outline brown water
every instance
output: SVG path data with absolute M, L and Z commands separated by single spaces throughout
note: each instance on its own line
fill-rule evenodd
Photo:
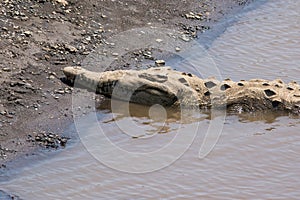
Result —
M 158 106 L 149 108 L 132 104 L 130 108 L 130 116 L 122 111 L 122 106 L 114 108 L 112 113 L 109 105 L 102 104 L 100 110 L 81 119 L 77 126 L 82 143 L 75 142 L 64 150 L 52 154 L 47 158 L 28 165 L 17 171 L 9 172 L 8 178 L 0 183 L 0 188 L 18 195 L 24 199 L 187 199 L 300 199 L 300 119 L 281 113 L 247 113 L 235 115 L 228 115 L 223 122 L 223 113 L 198 112 L 178 110 L 165 110 Z M 208 51 L 215 61 L 223 77 L 230 77 L 234 80 L 256 78 L 274 79 L 279 77 L 286 81 L 295 80 L 299 82 L 300 72 L 300 1 L 292 0 L 274 0 L 266 3 L 254 10 L 243 15 L 236 16 L 238 21 L 213 42 Z M 199 159 L 200 148 L 208 131 L 219 119 L 222 123 L 221 136 L 210 154 L 203 159 Z M 99 139 L 99 132 L 103 132 L 105 136 L 116 146 L 130 153 L 142 153 L 146 159 L 124 160 L 126 154 L 114 154 L 112 149 L 101 148 L 107 143 Z M 164 154 L 157 161 L 158 156 L 151 153 L 172 143 L 174 152 L 168 152 Z M 138 173 L 141 166 L 151 172 Z M 98 157 L 93 153 L 102 153 L 109 157 Z M 111 162 L 99 162 L 103 159 L 111 159 Z M 99 122 L 85 123 L 91 121 L 96 117 Z M 84 146 L 86 141 L 93 145 Z M 130 132 L 126 131 L 131 127 L 135 128 Z M 96 139 L 94 141 L 86 140 L 88 138 Z M 182 139 L 176 143 L 177 138 Z M 74 131 L 74 126 L 69 129 Z

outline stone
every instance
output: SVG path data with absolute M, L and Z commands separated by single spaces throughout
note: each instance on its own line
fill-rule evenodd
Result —
M 30 31 L 26 31 L 24 32 L 25 36 L 29 37 L 32 36 L 32 32 Z
M 6 67 L 1 70 L 5 72 L 10 72 L 12 70 L 10 69 L 12 68 Z
M 181 51 L 180 47 L 176 47 L 175 50 L 177 52 Z
M 183 34 L 184 35 L 181 35 L 180 39 L 181 39 L 186 42 L 189 42 L 190 40 L 190 39 L 187 35 Z
M 65 44 L 65 49 L 71 53 L 75 53 L 79 50 L 78 49 L 71 45 Z
M 54 75 L 50 75 L 49 78 L 51 80 L 52 80 L 56 78 Z
M 165 61 L 163 60 L 156 60 L 155 63 L 156 66 L 164 66 L 165 65 Z
M 56 2 L 64 6 L 67 6 L 68 4 L 69 3 L 65 0 L 55 0 Z

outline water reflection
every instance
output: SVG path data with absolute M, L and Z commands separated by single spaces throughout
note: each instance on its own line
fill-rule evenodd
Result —
M 148 106 L 130 103 L 128 105 L 126 102 L 115 100 L 113 100 L 118 102 L 113 105 L 118 105 L 112 112 L 111 103 L 111 99 L 105 99 L 102 103 L 97 106 L 99 112 L 108 114 L 111 118 L 107 120 L 102 121 L 102 123 L 109 123 L 127 118 L 132 119 L 136 121 L 140 121 L 141 124 L 148 125 L 165 124 L 168 131 L 164 131 L 161 133 L 166 133 L 171 131 L 173 129 L 167 128 L 171 123 L 181 123 L 185 124 L 197 122 L 205 120 L 210 120 L 217 117 L 224 115 L 224 113 L 221 109 L 220 112 L 215 111 L 213 116 L 210 109 L 200 110 L 185 109 L 185 111 L 182 111 L 183 108 L 177 107 L 163 107 L 156 110 L 152 110 L 152 112 L 157 112 L 151 115 L 151 106 Z M 236 116 L 239 118 L 239 122 L 244 123 L 248 123 L 252 122 L 259 121 L 269 124 L 276 122 L 279 119 L 277 118 L 286 117 L 294 119 L 299 119 L 299 115 L 292 114 L 287 111 L 265 110 L 261 110 L 249 112 L 239 112 L 233 109 L 225 110 L 227 116 Z M 163 115 L 161 109 L 163 109 L 164 114 Z
M 100 113 L 106 113 L 105 117 L 101 114 L 98 115 L 98 120 L 102 123 L 106 123 L 104 124 L 119 122 L 125 124 L 130 121 L 132 121 L 139 126 L 143 126 L 144 133 L 134 136 L 134 138 L 138 138 L 150 136 L 156 134 L 161 134 L 165 133 L 176 132 L 183 124 L 187 124 L 196 123 L 204 120 L 208 120 L 210 116 L 209 112 L 201 112 L 197 109 L 186 109 L 178 107 L 163 107 L 159 105 L 148 106 L 131 103 L 127 103 L 122 101 L 114 100 L 113 107 L 110 99 L 105 99 L 97 108 Z M 129 135 L 134 135 L 134 129 Z

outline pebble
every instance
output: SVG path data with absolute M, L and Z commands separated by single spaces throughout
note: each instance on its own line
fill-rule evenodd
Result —
M 112 55 L 116 57 L 120 55 L 117 53 L 112 53 Z
M 5 72 L 10 72 L 12 70 L 10 69 L 12 68 L 6 67 L 1 70 Z
M 190 40 L 190 38 L 188 36 L 184 35 L 183 35 L 179 38 L 186 42 L 189 42 Z
M 61 89 L 60 89 L 57 91 L 54 92 L 60 94 L 65 94 L 67 92 L 65 90 Z
M 160 43 L 164 40 L 161 39 L 156 39 L 156 42 Z
M 56 78 L 55 77 L 54 75 L 50 75 L 49 78 L 50 79 L 52 80 Z
M 203 20 L 204 19 L 203 14 L 198 13 L 200 14 L 196 14 L 192 12 L 189 13 L 184 15 L 186 17 L 184 18 L 190 19 Z
M 9 114 L 7 115 L 6 116 L 6 117 L 11 119 L 15 117 L 14 116 Z
M 24 32 L 25 36 L 29 37 L 32 36 L 32 32 L 30 31 L 26 31 Z
M 62 4 L 63 6 L 67 6 L 68 4 L 69 3 L 65 0 L 55 0 L 56 2 Z
M 165 65 L 165 61 L 163 60 L 156 60 L 155 63 L 156 66 L 164 66 Z
M 66 44 L 65 45 L 65 49 L 71 53 L 75 53 L 79 50 L 73 46 Z
M 178 52 L 181 51 L 180 47 L 176 47 L 175 50 L 176 51 Z

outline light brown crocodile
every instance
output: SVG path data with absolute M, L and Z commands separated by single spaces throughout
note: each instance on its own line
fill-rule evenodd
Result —
M 95 91 L 106 96 L 135 103 L 148 105 L 159 104 L 165 106 L 198 106 L 201 108 L 209 108 L 213 107 L 222 108 L 228 107 L 243 111 L 265 110 L 269 109 L 280 110 L 285 110 L 299 114 L 300 112 L 300 86 L 295 82 L 286 84 L 280 79 L 271 81 L 260 79 L 255 79 L 247 81 L 242 80 L 238 82 L 227 79 L 223 81 L 219 81 L 213 78 L 202 79 L 192 74 L 173 70 L 169 67 L 164 67 L 152 68 L 144 70 L 121 70 L 101 72 L 102 73 L 88 71 L 80 67 L 66 67 L 63 71 L 67 79 L 72 82 Z

